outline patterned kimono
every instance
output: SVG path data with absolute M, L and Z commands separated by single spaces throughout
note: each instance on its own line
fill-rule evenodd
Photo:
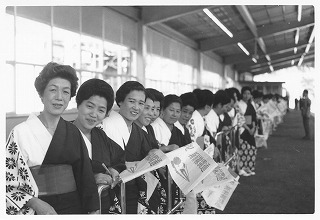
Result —
M 126 124 L 124 120 L 120 114 L 114 111 L 111 111 L 110 116 L 103 120 L 102 127 L 103 129 L 110 138 L 118 144 L 124 149 L 125 153 L 125 161 L 128 162 L 140 161 L 146 157 L 148 153 L 152 148 L 149 144 L 145 137 L 145 132 L 139 126 L 132 122 L 132 128 L 130 134 Z M 143 176 L 137 178 L 126 183 L 126 214 L 137 214 L 138 210 L 138 202 L 143 205 L 148 206 L 148 201 L 146 201 L 146 194 L 147 184 L 143 177 Z
M 74 125 L 60 118 L 55 132 L 53 137 L 35 114 L 31 114 L 26 121 L 16 126 L 10 133 L 6 146 L 6 214 L 36 214 L 33 209 L 26 207 L 26 203 L 33 197 L 38 197 L 51 205 L 58 214 L 82 214 L 98 210 L 99 206 L 98 194 L 87 149 L 79 131 Z M 38 196 L 39 192 L 37 184 L 30 170 L 31 167 L 41 165 L 56 165 L 63 164 L 71 165 L 76 185 L 76 190 L 72 192 L 61 194 Z
M 116 170 L 120 173 L 126 169 L 125 162 L 125 153 L 123 149 L 116 143 L 108 137 L 102 129 L 96 127 L 91 130 L 91 143 L 84 134 L 83 137 L 87 146 L 90 151 L 89 155 L 92 161 L 92 168 L 94 174 L 99 173 L 105 173 L 105 169 L 102 165 L 103 162 L 107 167 L 111 167 Z M 121 210 L 119 202 L 120 194 L 119 196 L 120 188 L 118 184 L 114 189 L 105 190 L 101 195 L 102 209 L 102 214 L 108 214 L 111 204 L 115 208 L 117 208 L 119 213 L 121 213 Z M 116 210 L 111 210 L 114 212 Z
M 257 153 L 254 135 L 250 135 L 249 131 L 245 129 L 240 136 L 240 148 L 238 152 L 240 159 L 239 164 L 239 168 L 240 170 L 244 168 L 246 168 L 252 171 L 256 170 L 255 169 L 255 165 L 256 153 Z M 257 123 L 256 117 L 256 113 L 254 109 L 254 108 L 250 102 L 247 103 L 241 100 L 239 103 L 240 113 L 241 113 L 245 116 L 251 116 L 251 121 Z M 247 125 L 250 129 L 253 127 L 252 122 L 251 124 L 247 124 Z

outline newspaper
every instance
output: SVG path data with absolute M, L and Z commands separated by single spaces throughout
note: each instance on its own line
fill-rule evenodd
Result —
M 193 189 L 194 193 L 198 193 L 208 189 L 210 189 L 216 186 L 218 186 L 227 182 L 233 181 L 237 176 L 236 174 L 230 172 L 228 167 L 224 166 L 223 164 L 219 164 L 219 165 L 215 167 L 213 171 L 205 178 Z
M 201 195 L 202 195 L 207 204 L 222 211 L 223 211 L 227 204 L 234 191 L 238 185 L 239 184 L 236 177 L 234 180 L 218 185 L 211 188 L 203 191 Z
M 217 165 L 217 163 L 204 152 L 197 143 L 193 142 L 192 143 L 173 151 L 166 154 L 170 161 L 171 162 L 167 165 L 170 173 L 174 181 L 184 194 L 188 193 L 205 178 L 208 174 L 212 172 Z
M 121 180 L 125 183 L 138 177 L 146 173 L 164 166 L 171 162 L 168 158 L 161 150 L 157 149 L 152 149 L 149 153 L 144 159 L 140 161 L 130 162 L 126 162 L 127 169 L 120 173 Z

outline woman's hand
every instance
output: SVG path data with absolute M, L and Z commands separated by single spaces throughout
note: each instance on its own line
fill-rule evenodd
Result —
M 112 180 L 111 189 L 115 187 L 120 181 L 121 179 L 119 175 L 119 172 L 113 168 L 109 168 L 110 174 L 111 172 Z
M 164 152 L 169 152 L 175 150 L 179 148 L 179 146 L 175 144 L 173 144 L 166 146 L 162 146 L 160 149 Z
M 254 135 L 255 131 L 255 127 L 253 127 L 253 128 L 249 130 L 250 135 Z
M 97 173 L 99 174 L 95 174 L 94 177 L 97 185 L 101 184 L 106 185 L 111 185 L 112 183 L 112 177 L 109 175 L 101 173 Z
M 36 197 L 33 197 L 28 201 L 26 205 L 31 208 L 34 209 L 37 215 L 53 215 L 57 214 L 53 207 L 46 202 Z

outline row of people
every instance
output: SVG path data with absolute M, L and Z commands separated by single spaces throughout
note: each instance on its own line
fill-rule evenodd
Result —
M 75 70 L 71 66 L 48 63 L 35 80 L 35 86 L 44 106 L 43 111 L 38 114 L 31 114 L 26 121 L 14 127 L 8 138 L 6 146 L 6 214 L 92 214 L 99 213 L 99 197 L 96 185 L 109 185 L 111 189 L 103 191 L 101 196 L 102 213 L 121 213 L 120 197 L 119 174 L 134 162 L 142 160 L 154 149 L 159 149 L 166 153 L 196 141 L 204 150 L 212 143 L 216 146 L 212 157 L 218 162 L 224 162 L 235 152 L 229 147 L 217 145 L 216 134 L 222 131 L 228 132 L 238 126 L 241 130 L 238 153 L 241 162 L 233 160 L 231 167 L 241 166 L 237 170 L 249 169 L 253 174 L 256 150 L 254 135 L 257 123 L 256 114 L 251 102 L 251 88 L 244 87 L 241 92 L 234 88 L 219 91 L 214 94 L 208 90 L 197 89 L 179 96 L 172 94 L 166 96 L 154 89 L 147 89 L 139 82 L 129 81 L 120 86 L 115 95 L 110 85 L 102 80 L 92 78 L 81 85 L 76 95 L 78 80 Z M 191 192 L 186 195 L 182 195 L 178 187 L 172 182 L 172 191 L 168 193 L 168 169 L 161 168 L 148 175 L 144 175 L 126 183 L 126 214 L 153 213 L 159 214 L 168 212 L 168 195 L 172 194 L 173 205 L 183 196 L 185 202 L 175 213 L 214 213 L 214 208 L 208 206 L 202 197 Z M 75 94 L 78 112 L 76 119 L 70 122 L 64 120 L 61 116 L 71 99 Z M 158 184 L 151 196 L 147 196 L 148 178 L 158 178 Z M 240 125 L 240 121 L 247 116 L 247 122 Z M 111 111 L 115 100 L 118 107 Z

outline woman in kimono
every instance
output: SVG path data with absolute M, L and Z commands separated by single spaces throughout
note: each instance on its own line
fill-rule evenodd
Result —
M 189 92 L 181 95 L 180 96 L 182 102 L 181 115 L 176 123 L 174 124 L 182 133 L 183 134 L 187 144 L 191 143 L 191 137 L 189 131 L 186 126 L 189 121 L 191 118 L 194 111 L 196 110 L 197 106 L 197 99 L 194 93 L 190 92 Z
M 256 116 L 256 112 L 253 107 L 251 103 L 251 88 L 246 86 L 241 89 L 242 99 L 238 102 L 240 112 L 246 119 L 246 123 L 243 125 L 244 129 L 240 136 L 240 148 L 238 152 L 240 158 L 239 165 L 239 170 L 240 168 L 239 175 L 246 176 L 255 175 L 255 167 L 256 151 L 257 153 L 254 135 L 255 134 L 257 121 Z
M 119 107 L 119 113 L 111 110 L 109 117 L 107 117 L 103 120 L 102 127 L 108 136 L 119 145 L 120 145 L 125 152 L 125 160 L 128 168 L 129 162 L 134 162 L 143 160 L 152 148 L 145 137 L 145 133 L 137 124 L 133 123 L 141 114 L 144 108 L 146 96 L 145 93 L 145 88 L 139 82 L 133 81 L 127 81 L 116 91 L 116 102 Z M 138 206 L 138 201 L 141 197 L 140 192 L 146 192 L 146 182 L 140 177 L 137 178 L 126 183 L 126 214 L 137 214 Z M 145 202 L 140 200 L 141 203 Z
M 160 145 L 156 139 L 154 131 L 150 124 L 155 113 L 156 107 L 154 103 L 155 98 L 148 88 L 146 91 L 146 100 L 145 104 L 144 109 L 139 117 L 135 122 L 140 128 L 145 131 L 146 138 L 152 148 L 158 148 L 164 152 L 168 152 L 168 146 Z M 156 188 L 152 195 L 148 201 L 149 205 L 148 207 L 142 207 L 145 213 L 152 213 L 161 214 L 165 214 L 167 210 L 166 199 L 166 192 L 164 188 L 161 183 L 164 178 L 164 173 L 165 167 L 151 172 L 158 180 Z
M 92 167 L 95 179 L 97 185 L 109 185 L 111 189 L 103 191 L 101 196 L 102 206 L 101 213 L 105 214 L 109 213 L 110 204 L 114 204 L 115 190 L 110 190 L 116 186 L 119 192 L 119 186 L 117 186 L 119 179 L 119 173 L 126 169 L 124 150 L 116 143 L 107 136 L 104 131 L 96 127 L 96 125 L 100 124 L 112 108 L 114 101 L 114 92 L 110 85 L 104 81 L 99 79 L 89 79 L 80 86 L 76 98 L 78 112 L 78 116 L 73 123 L 76 125 L 81 132 L 87 147 L 89 156 L 92 162 Z M 115 204 L 115 208 L 119 206 L 119 204 Z
M 184 136 L 178 128 L 174 125 L 178 120 L 180 118 L 182 101 L 178 96 L 170 94 L 164 97 L 163 107 L 161 111 L 161 116 L 158 118 L 151 124 L 154 130 L 157 141 L 162 145 L 166 146 L 170 146 L 170 151 L 174 150 L 180 147 L 187 145 L 188 143 Z M 195 195 L 192 191 L 186 195 L 187 198 L 183 209 L 181 207 L 175 211 L 175 213 L 190 214 L 197 214 L 197 204 Z M 181 196 L 178 187 L 173 182 L 172 189 L 172 203 L 173 205 L 179 202 Z M 163 180 L 163 186 L 167 187 L 167 180 Z M 168 193 L 168 190 L 165 191 Z
M 71 98 L 75 95 L 78 84 L 78 80 L 75 70 L 71 67 L 67 65 L 60 65 L 56 63 L 48 63 L 40 73 L 35 82 L 35 86 L 38 93 L 44 106 L 43 110 L 39 115 L 31 114 L 27 120 L 14 127 L 9 136 L 6 147 L 6 214 L 76 214 L 95 213 L 99 208 L 98 194 L 87 149 L 79 131 L 74 125 L 64 120 L 61 116 L 68 104 Z
M 162 108 L 164 97 L 163 93 L 155 89 L 151 88 L 146 88 L 146 91 L 150 93 L 154 98 L 154 104 L 155 106 L 154 113 L 151 119 L 151 123 L 155 121 L 160 115 L 160 112 Z

